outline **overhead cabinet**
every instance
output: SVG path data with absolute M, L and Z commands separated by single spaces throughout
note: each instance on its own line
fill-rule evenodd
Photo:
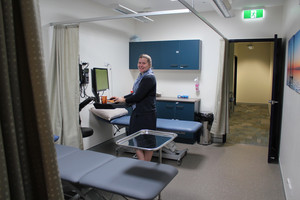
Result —
M 202 45 L 201 40 L 175 40 L 171 41 L 162 41 L 140 42 L 130 42 L 129 47 L 129 69 L 137 69 L 137 64 L 139 55 L 144 54 L 144 53 L 150 55 L 152 59 L 152 63 L 153 69 L 160 69 L 183 70 L 199 70 L 201 66 L 201 61 Z

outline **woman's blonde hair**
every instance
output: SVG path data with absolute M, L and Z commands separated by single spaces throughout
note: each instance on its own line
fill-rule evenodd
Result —
M 152 67 L 152 60 L 151 56 L 150 56 L 146 54 L 142 54 L 138 57 L 141 58 L 146 58 L 148 63 L 149 63 L 151 69 Z

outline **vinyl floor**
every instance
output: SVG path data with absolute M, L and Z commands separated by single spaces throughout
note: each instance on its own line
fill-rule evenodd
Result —
M 269 116 L 267 110 L 267 106 L 242 105 L 237 107 L 231 118 L 230 134 L 227 138 L 227 143 L 223 144 L 218 144 L 214 143 L 209 145 L 191 144 L 176 143 L 177 149 L 188 149 L 188 153 L 182 160 L 181 166 L 174 160 L 163 159 L 163 163 L 171 165 L 177 168 L 179 173 L 161 193 L 161 200 L 285 200 L 285 197 L 279 164 L 268 164 L 267 160 L 268 146 L 267 148 L 268 136 Z M 90 150 L 116 155 L 116 150 L 117 146 L 114 142 L 123 136 L 121 135 L 101 144 L 94 146 Z M 107 199 L 116 200 L 123 199 L 121 196 L 115 195 L 102 191 L 99 192 Z M 117 156 L 133 157 L 133 154 L 126 153 L 122 153 Z M 158 158 L 154 157 L 152 162 L 158 162 Z

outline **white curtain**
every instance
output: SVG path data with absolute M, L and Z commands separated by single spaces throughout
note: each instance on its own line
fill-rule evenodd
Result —
M 53 37 L 51 57 L 48 74 L 48 90 L 52 121 L 53 133 L 59 136 L 59 140 L 58 143 L 65 145 L 83 148 L 82 136 L 79 124 L 79 105 L 80 101 L 79 86 L 79 25 L 60 25 L 53 28 Z
M 221 136 L 224 135 L 229 132 L 228 120 L 229 118 L 228 110 L 229 94 L 228 89 L 229 91 L 228 82 L 228 69 L 227 65 L 228 55 L 228 49 L 229 45 L 228 40 L 221 39 L 220 42 L 220 53 L 218 77 L 216 101 L 215 102 L 214 120 L 210 132 L 217 136 Z

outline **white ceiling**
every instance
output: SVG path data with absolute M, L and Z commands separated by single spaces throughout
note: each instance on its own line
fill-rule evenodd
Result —
M 172 0 L 92 0 L 109 8 L 114 8 L 118 4 L 120 4 L 138 12 L 160 11 L 164 10 L 185 9 L 185 7 L 180 2 Z M 232 9 L 236 9 L 240 10 L 244 8 L 260 8 L 265 7 L 279 6 L 284 4 L 285 0 L 229 0 L 231 3 Z M 213 11 L 214 7 L 211 4 L 212 0 L 186 0 L 192 7 L 199 12 Z

